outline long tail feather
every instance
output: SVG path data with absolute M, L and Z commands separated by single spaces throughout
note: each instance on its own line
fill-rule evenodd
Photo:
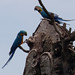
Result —
M 62 18 L 58 18 L 58 20 L 65 21 L 75 21 L 75 19 L 67 20 L 66 20 Z
M 75 21 L 75 19 L 69 20 L 61 19 L 64 21 Z
M 8 60 L 4 65 L 2 68 L 3 69 L 8 63 L 12 58 L 15 52 L 14 51 Z

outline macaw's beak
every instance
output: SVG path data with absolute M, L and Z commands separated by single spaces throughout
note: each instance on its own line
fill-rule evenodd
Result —
M 40 7 L 36 6 L 35 6 L 34 10 L 35 10 L 39 11 L 40 9 Z
M 39 6 L 35 6 L 34 10 L 37 10 L 39 12 L 43 11 L 42 10 Z
M 34 11 L 38 9 L 36 8 L 35 6 Z
M 23 34 L 26 36 L 27 36 L 27 33 Z

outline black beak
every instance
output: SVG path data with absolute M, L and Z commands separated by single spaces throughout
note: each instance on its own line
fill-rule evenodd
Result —
M 27 34 L 24 35 L 27 36 Z
M 37 8 L 34 8 L 34 10 L 37 10 Z
M 27 36 L 27 32 L 23 34 L 25 35 L 26 36 Z
M 39 12 L 41 11 L 35 7 L 34 10 L 37 10 Z

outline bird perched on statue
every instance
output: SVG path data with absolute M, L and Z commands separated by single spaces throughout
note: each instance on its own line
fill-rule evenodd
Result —
M 45 18 L 50 19 L 50 18 L 45 12 L 42 7 L 38 6 L 35 6 L 34 10 L 36 10 L 40 13 L 43 18 Z M 74 21 L 72 20 L 66 20 L 58 16 L 57 14 L 53 13 L 54 15 L 54 20 L 60 24 L 61 24 L 65 23 L 61 21 Z M 48 12 L 50 14 L 53 12 Z
M 17 48 L 20 47 L 21 44 L 23 44 L 23 37 L 24 35 L 27 36 L 27 32 L 22 30 L 17 34 L 17 36 L 12 46 L 11 47 L 9 54 L 10 58 L 8 60 L 2 68 L 4 68 L 12 58 Z

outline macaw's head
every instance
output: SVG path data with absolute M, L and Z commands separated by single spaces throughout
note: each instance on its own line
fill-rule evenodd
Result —
M 23 30 L 21 30 L 18 34 L 18 35 L 22 36 L 26 35 L 24 36 L 27 36 L 27 32 Z
M 40 6 L 35 6 L 34 10 L 37 10 L 40 14 L 42 10 L 42 8 Z

